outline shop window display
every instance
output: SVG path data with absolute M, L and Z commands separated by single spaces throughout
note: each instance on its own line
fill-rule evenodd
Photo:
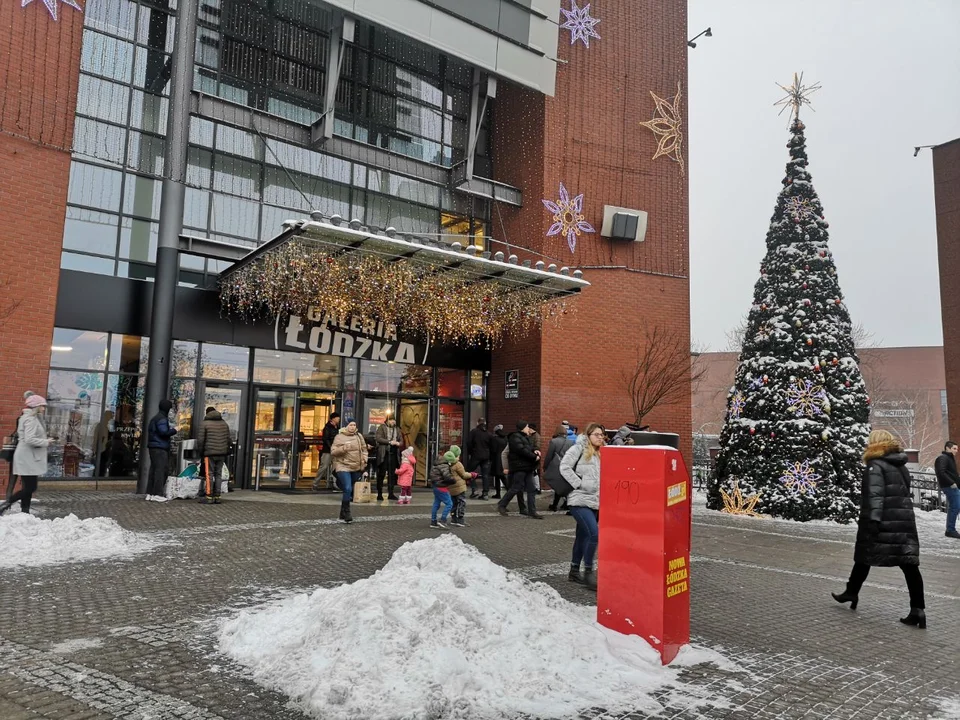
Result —
M 48 434 L 58 439 L 49 448 L 47 477 L 93 477 L 96 471 L 97 451 L 107 445 L 97 446 L 98 437 L 102 439 L 112 419 L 101 413 L 105 379 L 104 373 L 78 370 L 51 370 L 48 377 L 46 424 Z

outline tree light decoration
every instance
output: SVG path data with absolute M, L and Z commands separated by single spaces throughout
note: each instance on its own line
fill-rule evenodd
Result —
M 652 160 L 665 156 L 671 157 L 679 164 L 681 174 L 684 174 L 684 163 L 682 149 L 681 86 L 678 81 L 676 94 L 672 102 L 665 100 L 652 91 L 649 92 L 655 102 L 657 114 L 650 120 L 638 124 L 651 130 L 658 139 L 658 146 Z
M 809 200 L 805 198 L 791 197 L 786 200 L 787 211 L 794 220 L 794 221 L 799 222 L 807 219 L 814 214 Z
M 74 0 L 41 0 L 41 1 L 54 21 L 58 21 L 58 1 L 81 12 L 83 11 L 82 7 Z M 21 0 L 21 7 L 25 7 L 33 2 L 35 0 Z
M 565 20 L 559 27 L 571 31 L 570 44 L 574 45 L 579 39 L 588 49 L 590 45 L 590 37 L 600 39 L 600 35 L 595 31 L 595 27 L 601 20 L 590 16 L 591 3 L 588 3 L 581 9 L 575 0 L 571 0 L 571 9 L 560 8 Z
M 733 481 L 733 490 L 729 493 L 721 489 L 721 494 L 723 502 L 723 507 L 720 511 L 727 514 L 748 516 L 755 517 L 766 517 L 753 510 L 760 498 L 760 493 L 748 496 L 744 496 L 737 481 Z
M 559 202 L 554 202 L 547 199 L 542 199 L 542 203 L 553 215 L 553 223 L 547 231 L 546 236 L 565 235 L 568 245 L 571 252 L 575 252 L 577 239 L 582 232 L 594 233 L 595 229 L 590 223 L 585 221 L 583 213 L 583 193 L 571 198 L 563 183 L 559 184 Z
M 558 320 L 571 311 L 569 302 L 538 291 L 533 286 L 507 289 L 489 281 L 480 281 L 453 268 L 415 265 L 403 259 L 386 259 L 369 254 L 322 249 L 298 239 L 293 239 L 270 253 L 262 256 L 220 281 L 221 302 L 225 312 L 247 319 L 272 318 L 279 315 L 306 314 L 311 307 L 393 325 L 408 332 L 434 341 L 464 345 L 494 346 L 507 336 L 524 336 L 548 318 Z
M 738 391 L 733 395 L 730 404 L 730 417 L 733 419 L 739 419 L 746 402 L 746 398 L 742 392 Z
M 817 484 L 821 479 L 821 475 L 815 472 L 809 461 L 809 460 L 800 461 L 786 462 L 783 474 L 780 478 L 780 482 L 790 489 L 801 494 L 814 494 L 817 488 Z
M 788 403 L 788 410 L 795 413 L 799 417 L 807 417 L 811 418 L 823 414 L 824 407 L 828 400 L 826 393 L 822 385 L 816 385 L 810 380 L 799 380 L 791 387 L 787 387 L 786 396 Z

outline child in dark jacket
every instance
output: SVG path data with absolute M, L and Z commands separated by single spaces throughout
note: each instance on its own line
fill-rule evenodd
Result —
M 451 473 L 451 463 L 442 455 L 437 461 L 431 471 L 429 478 L 434 494 L 434 500 L 431 517 L 431 528 L 438 529 L 447 529 L 446 523 L 453 503 L 448 488 L 455 483 Z M 441 505 L 443 505 L 442 515 L 438 523 L 437 512 Z

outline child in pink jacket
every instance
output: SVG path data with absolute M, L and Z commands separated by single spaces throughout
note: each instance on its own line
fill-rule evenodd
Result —
M 400 494 L 398 500 L 398 504 L 410 504 L 412 497 L 412 486 L 414 481 L 416 460 L 413 447 L 407 447 L 401 454 L 401 462 L 397 472 L 397 481 L 400 488 Z

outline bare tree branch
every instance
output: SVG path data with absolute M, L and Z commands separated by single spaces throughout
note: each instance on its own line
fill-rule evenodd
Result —
M 633 366 L 625 369 L 622 375 L 625 388 L 631 399 L 635 423 L 640 426 L 644 417 L 657 407 L 689 401 L 692 388 L 701 381 L 706 372 L 706 367 L 700 360 L 700 354 L 691 351 L 679 334 L 658 326 L 646 328 L 643 344 L 636 346 L 636 358 Z

